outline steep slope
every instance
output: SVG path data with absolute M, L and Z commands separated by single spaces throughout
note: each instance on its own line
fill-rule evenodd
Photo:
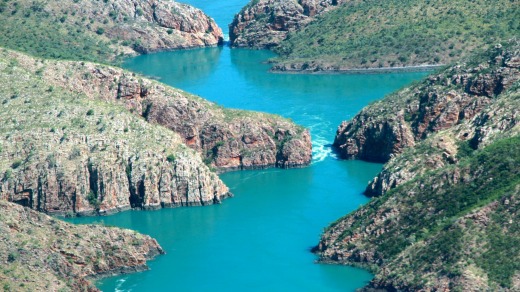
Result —
M 262 0 L 252 1 L 237 14 L 230 25 L 230 42 L 233 47 L 246 47 L 262 49 L 268 49 L 276 46 L 286 39 L 289 32 L 293 32 L 301 29 L 311 22 L 318 15 L 336 7 L 341 3 L 346 1 L 329 0 L 313 1 L 306 0 L 296 1 Z
M 20 203 L 40 211 L 52 213 L 79 213 L 108 212 L 131 208 L 157 208 L 163 206 L 198 205 L 215 203 L 228 196 L 228 190 L 215 173 L 206 167 L 198 154 L 183 144 L 183 140 L 178 134 L 159 126 L 152 125 L 130 113 L 122 106 L 91 98 L 80 92 L 74 92 L 47 82 L 40 71 L 35 72 L 23 67 L 20 61 L 35 63 L 41 62 L 27 56 L 3 50 L 0 54 L 0 74 L 2 98 L 0 109 L 0 175 L 0 198 Z
M 223 170 L 272 167 L 293 167 L 309 164 L 311 157 L 311 145 L 309 131 L 277 116 L 234 110 L 226 110 L 204 100 L 120 69 L 91 63 L 38 60 L 26 55 L 4 50 L 1 54 L 1 75 L 3 96 L 0 119 L 0 130 L 3 138 L 0 142 L 0 172 L 3 176 L 0 187 L 2 197 L 45 212 L 76 213 L 108 212 L 131 208 L 157 208 L 165 206 L 203 205 L 219 202 L 228 195 L 228 190 L 207 165 Z M 203 158 L 194 151 L 190 147 L 202 154 Z
M 222 40 L 222 32 L 215 22 L 201 11 L 188 5 L 166 0 L 147 0 L 143 1 L 127 0 L 112 0 L 108 1 L 88 0 L 79 1 L 75 0 L 54 1 L 46 0 L 33 1 L 25 0 L 13 1 L 1 0 L 0 5 L 0 46 L 28 53 L 35 56 L 50 58 L 85 60 L 100 62 L 110 62 L 123 55 L 156 51 L 218 45 Z
M 478 291 L 493 290 L 518 291 L 520 287 L 520 251 L 519 247 L 520 231 L 518 226 L 520 202 L 520 136 L 500 140 L 464 159 L 458 164 L 419 176 L 375 199 L 357 211 L 339 220 L 326 230 L 317 249 L 320 253 L 323 261 L 351 264 L 360 264 L 373 270 L 377 275 L 369 286 L 373 288 L 432 291 Z
M 517 225 L 520 197 L 520 101 L 519 42 L 511 41 L 431 76 L 425 80 L 366 108 L 350 122 L 341 124 L 338 136 L 345 135 L 342 145 L 351 149 L 373 148 L 345 154 L 360 158 L 377 157 L 382 160 L 390 158 L 383 170 L 367 187 L 367 194 L 377 196 L 369 204 L 335 222 L 325 231 L 316 250 L 321 256 L 321 261 L 358 265 L 372 269 L 376 276 L 367 289 L 438 291 L 475 291 L 494 290 L 517 291 L 520 287 L 520 274 L 518 242 L 520 235 Z M 371 153 L 381 156 L 361 156 Z
M 408 147 L 436 132 L 448 129 L 461 124 L 469 123 L 484 110 L 497 103 L 501 103 L 500 95 L 516 85 L 520 77 L 520 47 L 517 41 L 513 41 L 504 46 L 498 45 L 481 56 L 461 62 L 430 76 L 417 84 L 406 88 L 366 107 L 350 121 L 343 122 L 338 128 L 334 143 L 342 158 L 357 158 L 371 161 L 386 162 L 394 154 L 402 152 L 404 148 Z M 461 138 L 465 140 L 473 138 L 477 127 L 481 126 L 476 119 L 473 125 Z
M 333 144 L 342 158 L 357 158 L 371 161 L 388 162 L 382 172 L 371 182 L 366 191 L 367 195 L 380 195 L 399 184 L 429 170 L 456 163 L 459 155 L 487 145 L 497 138 L 513 135 L 519 131 L 518 92 L 518 83 L 520 79 L 520 46 L 518 41 L 514 40 L 459 63 L 430 76 L 421 82 L 389 96 L 365 108 L 350 121 L 342 123 L 339 127 Z M 426 138 L 428 143 L 415 145 Z
M 465 56 L 474 49 L 481 49 L 496 41 L 518 36 L 520 30 L 518 1 L 501 0 L 497 1 L 474 0 L 439 1 L 417 0 L 408 1 L 398 0 L 383 1 L 371 0 L 325 1 L 291 1 L 272 0 L 268 1 L 253 1 L 237 15 L 230 29 L 237 46 L 264 47 L 272 47 L 281 57 L 273 59 L 274 65 L 272 71 L 300 71 L 309 72 L 332 71 L 345 71 L 356 69 L 400 68 L 406 66 L 424 68 L 433 65 L 446 64 Z M 315 3 L 317 16 L 306 15 L 304 7 L 306 2 Z
M 107 275 L 139 271 L 147 269 L 146 261 L 164 252 L 155 240 L 148 236 L 142 235 L 134 231 L 93 225 L 72 225 L 15 204 L 0 200 L 0 286 L 3 291 L 99 291 L 90 283 L 89 278 Z

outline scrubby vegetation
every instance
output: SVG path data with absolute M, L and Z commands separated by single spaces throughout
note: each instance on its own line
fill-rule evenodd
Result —
M 484 0 L 443 0 L 439 1 L 421 0 L 392 0 L 386 1 L 366 0 L 364 1 L 349 1 L 337 9 L 321 15 L 313 23 L 291 35 L 275 50 L 282 56 L 274 61 L 284 64 L 298 64 L 303 70 L 306 66 L 339 69 L 393 67 L 429 64 L 444 64 L 467 54 L 475 48 L 481 48 L 498 41 L 520 35 L 520 11 L 517 0 L 488 1 Z
M 46 58 L 67 59 L 104 62 L 112 59 L 116 52 L 109 39 L 101 37 L 93 32 L 93 28 L 100 25 L 107 25 L 102 22 L 100 23 L 86 17 L 81 17 L 71 9 L 61 9 L 60 14 L 54 14 L 44 9 L 46 5 L 45 1 L 0 0 L 0 46 L 11 49 L 28 53 L 32 55 Z

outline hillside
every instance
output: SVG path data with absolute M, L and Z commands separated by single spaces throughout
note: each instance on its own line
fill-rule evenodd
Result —
M 520 197 L 520 121 L 518 112 L 520 97 L 520 45 L 516 40 L 489 50 L 430 76 L 424 80 L 367 107 L 351 121 L 345 122 L 339 127 L 335 145 L 344 148 L 343 156 L 388 161 L 383 170 L 367 187 L 367 194 L 377 196 L 370 203 L 332 224 L 324 233 L 316 249 L 322 261 L 365 266 L 377 275 L 366 289 L 472 291 L 495 290 L 515 291 L 520 289 L 519 272 L 520 251 L 517 247 L 520 234 L 517 226 Z
M 166 0 L 147 1 L 117 0 L 64 0 L 60 1 L 40 0 L 36 1 L 28 0 L 0 0 L 0 47 L 16 50 L 40 57 L 58 59 L 69 59 L 100 62 L 115 62 L 123 56 L 156 51 L 218 45 L 222 40 L 222 32 L 215 22 L 201 11 L 188 5 Z
M 229 196 L 228 190 L 215 173 L 214 168 L 222 170 L 272 167 L 293 167 L 309 163 L 311 158 L 311 145 L 308 131 L 278 116 L 222 108 L 205 100 L 116 68 L 91 63 L 42 60 L 3 49 L 0 53 L 0 74 L 2 97 L 0 109 L 0 134 L 4 137 L 0 142 L 0 197 L 46 212 L 87 214 L 110 212 L 132 208 L 158 208 L 166 206 L 202 205 L 216 203 Z
M 328 1 L 319 1 L 318 16 L 305 15 L 304 5 L 296 5 L 294 9 L 279 9 L 285 1 L 275 0 L 265 1 L 252 1 L 235 19 L 230 30 L 237 32 L 235 38 L 247 46 L 255 47 L 259 44 L 268 43 L 280 56 L 274 59 L 273 71 L 306 71 L 311 72 L 361 69 L 396 68 L 406 66 L 421 66 L 446 64 L 465 56 L 475 49 L 482 49 L 492 43 L 519 35 L 520 27 L 520 12 L 518 1 L 501 0 L 492 2 L 483 0 L 458 0 L 452 1 L 404 0 L 378 1 L 374 0 Z M 270 37 L 275 42 L 267 42 Z M 283 36 L 276 38 L 282 31 Z
M 95 225 L 73 225 L 18 205 L 0 200 L 0 290 L 5 291 L 99 291 L 89 280 L 94 277 L 146 270 L 146 261 L 164 252 L 155 240 L 148 236 L 142 235 L 134 231 Z

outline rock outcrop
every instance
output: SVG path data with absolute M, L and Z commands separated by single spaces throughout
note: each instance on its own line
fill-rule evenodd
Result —
M 177 134 L 163 127 L 149 123 L 113 102 L 92 97 L 93 91 L 82 93 L 80 87 L 76 92 L 45 79 L 48 72 L 41 70 L 37 72 L 29 64 L 42 64 L 33 58 L 3 50 L 0 59 L 3 98 L 0 117 L 0 198 L 10 200 L 43 212 L 65 214 L 92 214 L 112 212 L 132 208 L 153 208 L 210 204 L 217 203 L 230 195 L 228 189 L 213 171 L 206 166 L 199 154 L 183 144 L 184 139 Z
M 202 154 L 205 163 L 222 171 L 241 169 L 258 169 L 270 167 L 290 168 L 308 165 L 311 161 L 312 147 L 309 131 L 279 116 L 240 110 L 226 109 L 200 98 L 117 68 L 89 63 L 47 61 L 45 65 L 34 66 L 31 62 L 23 62 L 24 66 L 28 66 L 32 70 L 45 69 L 42 73 L 44 79 L 50 84 L 67 88 L 72 91 L 84 93 L 91 98 L 122 103 L 133 113 L 144 118 L 150 123 L 161 125 L 181 135 L 186 145 Z
M 493 290 L 516 291 L 520 288 L 518 259 L 520 254 L 516 248 L 520 234 L 514 223 L 518 220 L 520 196 L 520 118 L 519 113 L 520 101 L 519 42 L 511 41 L 429 77 L 421 83 L 406 89 L 366 108 L 350 123 L 341 124 L 337 140 L 342 142 L 345 157 L 376 157 L 381 161 L 390 158 L 379 175 L 368 185 L 366 193 L 375 197 L 367 205 L 333 223 L 325 232 L 315 250 L 324 262 L 360 265 L 371 269 L 376 275 L 365 290 L 439 291 L 470 291 Z M 378 153 L 374 149 L 387 151 L 375 156 L 370 156 Z
M 515 224 L 519 219 L 520 197 L 519 170 L 520 156 L 519 147 L 520 139 L 518 135 L 512 138 L 501 139 L 485 148 L 476 150 L 475 155 L 463 159 L 464 163 L 420 175 L 396 188 L 384 196 L 373 199 L 370 203 L 351 214 L 340 219 L 327 229 L 315 250 L 324 262 L 362 265 L 370 268 L 377 274 L 368 287 L 373 289 L 413 291 L 476 291 L 499 289 L 505 291 L 515 291 L 520 289 L 520 282 L 517 277 L 520 267 L 514 264 L 520 257 L 519 249 L 511 247 L 518 244 L 520 234 Z
M 230 39 L 233 46 L 272 49 L 278 55 L 270 60 L 273 65 L 271 70 L 277 72 L 319 73 L 326 72 L 353 73 L 366 72 L 421 71 L 448 64 L 468 56 L 471 50 L 487 48 L 494 42 L 518 36 L 518 28 L 515 23 L 518 18 L 517 4 L 507 0 L 500 0 L 494 3 L 484 1 L 476 3 L 465 0 L 455 0 L 444 3 L 432 3 L 426 0 L 410 1 L 391 0 L 383 1 L 323 0 L 300 0 L 296 1 L 272 0 L 252 0 L 236 16 L 230 27 Z M 493 15 L 494 26 L 490 28 L 488 19 Z
M 304 27 L 313 20 L 318 15 L 335 7 L 345 1 L 329 0 L 310 1 L 310 0 L 291 1 L 269 0 L 261 0 L 257 1 L 252 1 L 237 14 L 235 16 L 233 21 L 230 25 L 230 42 L 233 47 L 248 47 L 262 49 L 275 47 L 285 40 L 289 32 L 295 31 Z
M 155 239 L 140 234 L 134 231 L 96 225 L 73 225 L 21 206 L 0 200 L 0 287 L 5 291 L 100 291 L 90 282 L 90 278 L 145 270 L 147 261 L 164 252 Z
M 3 101 L 0 129 L 6 138 L 1 143 L 0 196 L 44 212 L 89 214 L 111 212 L 131 208 L 152 208 L 214 204 L 230 195 L 228 189 L 211 169 L 224 170 L 264 168 L 275 166 L 283 168 L 303 166 L 310 162 L 312 149 L 308 130 L 278 116 L 237 110 L 227 110 L 207 101 L 117 68 L 89 63 L 40 60 L 5 50 L 0 63 L 5 71 L 1 76 L 4 81 L 2 90 L 7 94 Z
M 495 134 L 507 132 L 517 128 L 518 123 L 517 100 L 507 91 L 520 81 L 519 54 L 518 45 L 514 44 L 506 49 L 499 45 L 490 51 L 491 56 L 481 62 L 470 61 L 449 68 L 427 78 L 418 85 L 400 91 L 364 109 L 350 121 L 342 123 L 338 128 L 333 146 L 337 149 L 340 157 L 347 159 L 354 158 L 379 162 L 389 162 L 383 171 L 367 188 L 367 195 L 380 195 L 402 182 L 412 178 L 415 174 L 456 162 L 456 156 L 459 142 L 468 141 L 473 150 L 495 138 Z M 411 149 L 409 154 L 395 157 L 401 161 L 397 162 L 392 157 L 402 153 L 408 148 L 433 135 L 442 132 L 444 137 L 439 136 L 428 145 L 435 145 L 428 157 L 413 155 Z M 418 172 L 418 165 L 429 166 Z M 417 150 L 425 152 L 424 147 Z M 414 157 L 414 161 L 410 161 L 410 157 Z M 424 162 L 418 164 L 418 159 Z
M 159 51 L 212 46 L 217 46 L 223 42 L 223 33 L 214 21 L 200 10 L 189 5 L 167 0 L 112 0 L 108 1 L 88 0 L 36 1 L 22 0 L 15 2 L 4 2 L 0 8 L 0 22 L 3 27 L 0 31 L 5 36 L 2 40 L 2 46 L 21 51 L 37 56 L 48 58 L 84 60 L 99 62 L 118 62 L 125 56 Z

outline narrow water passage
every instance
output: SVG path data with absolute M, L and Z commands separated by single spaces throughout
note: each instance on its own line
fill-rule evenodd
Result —
M 341 121 L 351 117 L 365 105 L 425 75 L 421 73 L 366 75 L 288 75 L 267 73 L 269 66 L 264 62 L 274 54 L 266 51 L 237 50 L 224 47 L 160 53 L 141 56 L 130 60 L 125 64 L 126 68 L 156 78 L 165 83 L 199 95 L 226 107 L 264 111 L 281 115 L 310 128 L 313 140 L 313 164 L 303 169 L 231 172 L 220 176 L 236 196 L 216 206 L 182 208 L 153 211 L 129 211 L 106 217 L 73 219 L 77 223 L 97 222 L 133 229 L 150 235 L 158 240 L 168 254 L 150 262 L 151 271 L 103 279 L 97 286 L 106 291 L 352 291 L 363 286 L 373 277 L 364 270 L 341 266 L 314 264 L 316 257 L 308 250 L 318 242 L 320 234 L 327 225 L 366 203 L 367 199 L 361 194 L 366 184 L 380 169 L 381 165 L 355 161 L 341 161 L 336 159 L 330 149 L 336 128 Z M 248 1 L 240 0 L 219 2 L 195 0 L 185 1 L 202 9 L 217 20 L 222 27 Z

